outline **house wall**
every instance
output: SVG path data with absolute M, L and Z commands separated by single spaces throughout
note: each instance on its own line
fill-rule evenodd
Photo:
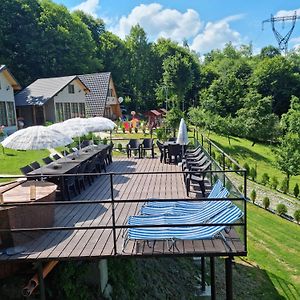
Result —
M 111 97 L 115 97 L 116 99 L 116 104 L 108 105 L 107 105 L 105 110 L 106 112 L 106 114 L 111 114 L 110 118 L 116 119 L 122 116 L 122 114 L 119 102 L 118 101 L 117 95 L 114 84 L 112 78 L 110 78 L 109 85 L 109 89 L 108 96 Z
M 7 104 L 7 103 L 11 103 L 10 106 L 12 109 L 9 114 L 13 114 L 14 119 L 13 123 L 7 124 L 0 124 L 0 126 L 3 125 L 5 126 L 5 129 L 4 129 L 7 134 L 11 134 L 12 132 L 16 131 L 17 127 L 16 126 L 16 112 L 14 98 L 14 93 L 13 89 L 11 85 L 5 76 L 4 72 L 0 72 L 0 86 L 1 84 L 0 93 L 0 102 L 5 102 L 6 106 L 6 114 L 8 114 L 8 110 L 9 108 Z
M 68 86 L 70 85 L 67 86 L 56 95 L 53 99 L 54 99 L 53 104 L 49 103 L 49 110 L 50 111 L 46 110 L 46 114 L 49 118 L 49 120 L 55 120 L 52 122 L 58 122 L 60 121 L 58 117 L 57 108 L 56 104 L 58 103 L 62 103 L 63 105 L 67 103 L 82 103 L 86 108 L 85 92 L 82 88 L 82 87 L 78 82 L 77 80 L 73 80 L 70 84 L 74 84 L 74 93 L 69 93 Z M 63 110 L 63 114 L 65 115 L 64 108 Z M 72 117 L 76 117 L 72 115 L 68 118 Z M 68 119 L 66 118 L 64 117 L 64 119 Z
M 55 108 L 54 101 L 53 99 L 49 99 L 44 106 L 45 112 L 45 121 L 51 122 L 54 123 L 56 122 L 55 113 Z

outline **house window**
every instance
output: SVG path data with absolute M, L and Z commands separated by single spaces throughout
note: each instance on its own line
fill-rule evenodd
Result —
M 7 126 L 7 120 L 6 107 L 5 102 L 1 101 L 0 102 L 0 126 L 5 125 L 3 126 Z
M 66 120 L 71 118 L 71 104 L 69 103 L 64 103 L 63 110 L 64 108 L 64 119 Z
M 85 107 L 85 103 L 79 103 L 79 117 L 85 117 L 86 116 Z
M 77 117 L 79 117 L 79 114 L 78 103 L 71 103 L 71 116 L 72 118 Z
M 8 124 L 6 125 L 11 126 L 16 125 L 15 113 L 15 109 L 14 102 L 8 102 L 6 103 L 7 113 L 7 122 Z
M 70 94 L 74 94 L 75 92 L 74 85 L 73 84 L 69 84 L 68 87 L 68 91 Z
M 56 120 L 60 122 L 64 120 L 63 113 L 63 104 L 61 103 L 57 103 L 55 104 L 56 108 Z

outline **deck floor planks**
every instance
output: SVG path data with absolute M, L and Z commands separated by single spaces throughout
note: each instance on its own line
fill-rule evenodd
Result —
M 108 176 L 100 176 L 95 179 L 94 183 L 86 188 L 77 199 L 90 200 L 91 204 L 85 205 L 63 205 L 55 208 L 55 226 L 75 226 L 73 231 L 47 232 L 41 237 L 33 241 L 29 246 L 26 253 L 8 257 L 4 255 L 0 256 L 0 260 L 31 259 L 48 259 L 76 257 L 90 257 L 109 256 L 113 255 L 113 247 L 112 230 L 97 229 L 87 230 L 80 230 L 75 227 L 84 226 L 111 225 L 111 204 L 106 202 L 103 206 L 92 202 L 96 200 L 110 200 L 110 182 Z M 114 175 L 114 191 L 115 199 L 128 200 L 128 203 L 115 203 L 116 223 L 119 225 L 126 224 L 129 215 L 137 215 L 142 203 L 130 203 L 130 199 L 147 199 L 151 198 L 170 199 L 187 199 L 182 173 L 157 175 L 145 174 L 135 175 L 131 174 L 119 175 Z M 221 240 L 191 241 L 176 241 L 180 252 L 173 247 L 169 252 L 166 241 L 157 242 L 154 248 L 148 248 L 147 243 L 130 241 L 127 246 L 125 254 L 121 252 L 123 241 L 122 230 L 116 230 L 118 254 L 129 256 L 135 255 L 176 254 L 210 253 L 217 252 L 226 254 L 230 252 Z M 108 168 L 107 172 L 133 172 L 170 171 L 180 171 L 182 167 L 160 163 L 158 159 L 133 159 L 117 158 Z M 233 229 L 227 237 L 233 252 L 244 252 L 244 246 Z

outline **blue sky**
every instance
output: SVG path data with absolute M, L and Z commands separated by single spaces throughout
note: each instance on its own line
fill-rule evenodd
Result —
M 131 26 L 139 23 L 146 31 L 150 42 L 162 36 L 170 38 L 181 43 L 184 39 L 188 40 L 190 47 L 201 55 L 213 49 L 224 47 L 225 43 L 230 41 L 237 46 L 252 43 L 254 52 L 258 52 L 261 48 L 269 44 L 277 46 L 276 40 L 271 29 L 271 23 L 266 23 L 262 32 L 262 21 L 270 18 L 271 14 L 279 16 L 292 15 L 296 9 L 300 17 L 300 2 L 295 0 L 196 0 L 162 0 L 158 1 L 120 0 L 116 1 L 110 0 L 53 0 L 58 3 L 63 4 L 71 10 L 79 8 L 92 15 L 104 19 L 107 29 L 123 38 L 129 33 Z M 289 43 L 289 49 L 300 46 L 300 18 L 297 22 Z M 288 22 L 284 24 L 278 22 L 276 27 L 283 36 L 292 24 Z

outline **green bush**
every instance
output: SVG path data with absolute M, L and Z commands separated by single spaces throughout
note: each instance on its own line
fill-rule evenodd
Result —
M 268 184 L 270 179 L 270 178 L 268 174 L 269 173 L 263 173 L 261 183 L 264 185 Z
M 103 140 L 103 144 L 106 145 L 107 145 L 107 138 L 104 138 Z
M 300 190 L 299 192 L 299 186 L 296 182 L 296 184 L 293 191 L 294 192 L 294 196 L 297 198 L 299 194 Z
M 264 197 L 263 200 L 263 205 L 265 209 L 268 209 L 270 205 L 270 199 L 268 197 Z
M 277 187 L 279 183 L 279 182 L 276 176 L 273 176 L 271 179 L 271 183 L 270 183 L 272 188 L 275 189 L 277 189 Z
M 255 181 L 257 177 L 257 172 L 256 168 L 252 167 L 251 167 L 249 175 L 253 181 Z
M 257 196 L 256 191 L 257 190 L 253 189 L 250 194 L 250 199 L 251 199 L 254 204 Z
M 241 183 L 238 187 L 239 191 L 243 193 L 243 185 Z
M 287 209 L 286 205 L 285 205 L 281 203 L 277 205 L 276 210 L 279 215 L 281 215 L 287 213 Z
M 216 160 L 221 167 L 223 166 L 223 155 L 219 153 L 217 153 L 216 158 Z
M 282 192 L 286 194 L 288 191 L 288 179 L 285 177 L 282 182 L 281 184 L 281 188 Z
M 299 223 L 300 221 L 300 210 L 296 210 L 294 213 L 294 217 L 297 223 Z
M 228 158 L 226 158 L 225 161 L 225 163 L 229 170 L 230 169 L 232 168 L 232 161 Z
M 122 144 L 120 143 L 119 142 L 117 147 L 120 152 L 122 151 Z
M 249 163 L 245 163 L 244 162 L 243 167 L 247 172 L 247 176 L 251 175 L 250 174 L 250 168 L 248 164 Z
M 215 151 L 213 151 L 211 152 L 211 156 L 214 160 L 216 158 L 216 154 Z

